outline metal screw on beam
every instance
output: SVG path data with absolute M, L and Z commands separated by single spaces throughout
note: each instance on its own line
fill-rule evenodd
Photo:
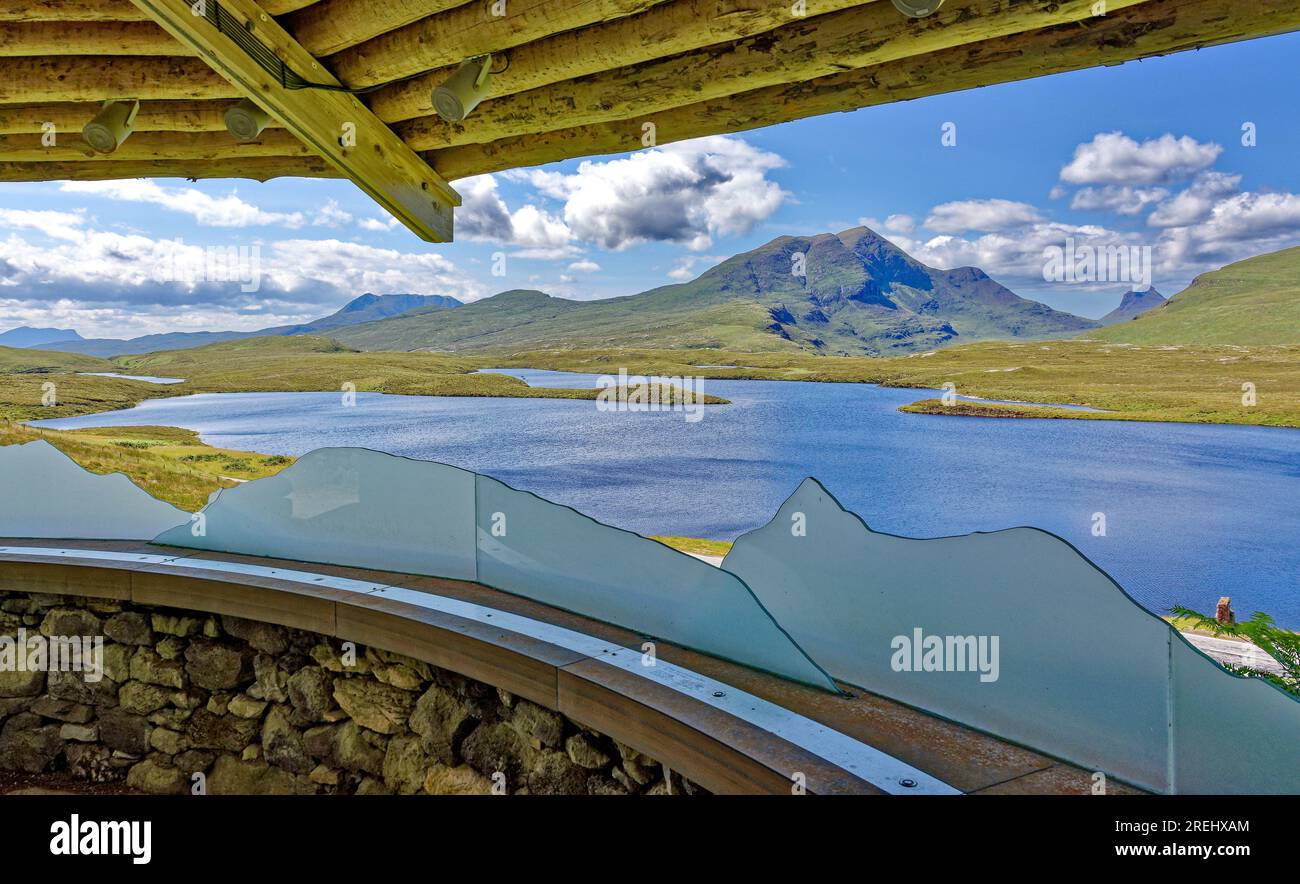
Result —
M 934 13 L 942 6 L 944 0 L 892 0 L 893 4 L 898 11 L 912 18 L 920 18 L 928 16 Z
M 899 781 L 899 785 L 905 788 L 914 788 L 917 786 L 917 782 L 915 780 L 908 778 L 904 778 Z
M 83 128 L 83 138 L 92 149 L 103 154 L 113 153 L 132 133 L 139 107 L 139 101 L 119 101 L 109 100 L 104 102 L 100 111 Z

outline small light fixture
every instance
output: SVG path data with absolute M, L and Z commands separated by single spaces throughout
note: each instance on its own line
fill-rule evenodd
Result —
M 432 104 L 438 115 L 448 122 L 462 122 L 486 96 L 491 76 L 491 55 L 484 55 L 464 61 L 445 82 L 432 91 Z
M 90 147 L 99 153 L 108 154 L 116 150 L 132 133 L 139 107 L 139 101 L 121 101 L 109 100 L 104 102 L 100 111 L 83 128 L 83 138 Z
M 912 18 L 922 18 L 930 15 L 937 11 L 943 4 L 944 0 L 892 0 L 893 4 L 897 10 Z
M 270 115 L 250 99 L 245 98 L 225 111 L 224 120 L 227 130 L 239 142 L 250 142 L 256 139 L 270 122 Z

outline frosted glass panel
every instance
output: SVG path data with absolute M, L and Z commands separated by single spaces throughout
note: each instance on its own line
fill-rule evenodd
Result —
M 189 514 L 153 497 L 119 473 L 99 476 L 84 469 L 48 442 L 40 440 L 18 445 L 0 446 L 0 537 L 126 540 L 148 540 L 163 530 L 188 521 Z
M 884 695 L 1152 789 L 1167 789 L 1168 626 L 1133 603 L 1112 581 L 1064 541 L 1030 528 L 921 541 L 872 532 L 814 480 L 806 480 L 768 525 L 739 539 L 722 565 L 746 581 L 779 624 L 835 677 Z
M 1260 679 L 1236 677 L 1178 638 L 1171 648 L 1174 695 L 1174 781 L 1179 793 L 1232 793 L 1249 794 L 1272 793 L 1300 794 L 1300 701 Z
M 761 607 L 745 584 L 733 575 L 636 534 L 603 525 L 571 509 L 513 489 L 496 480 L 479 475 L 477 482 L 478 514 L 479 580 L 487 585 L 808 684 L 834 690 L 831 680 Z
M 157 537 L 155 542 L 171 545 L 471 580 L 475 579 L 474 508 L 474 474 L 449 465 L 404 458 L 359 448 L 330 448 L 313 451 L 279 474 L 225 489 L 202 511 L 202 523 L 180 526 Z

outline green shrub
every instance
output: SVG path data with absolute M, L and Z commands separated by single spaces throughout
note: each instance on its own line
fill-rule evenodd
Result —
M 1247 667 L 1224 664 L 1226 668 L 1240 675 L 1263 678 L 1272 682 L 1292 694 L 1300 697 L 1300 634 L 1277 627 L 1270 616 L 1262 612 L 1255 612 L 1248 621 L 1221 624 L 1216 619 L 1184 607 L 1176 606 L 1170 610 L 1177 616 L 1184 618 L 1191 627 L 1209 632 L 1215 636 L 1245 639 L 1260 648 L 1280 664 L 1283 670 L 1282 675 L 1260 671 Z

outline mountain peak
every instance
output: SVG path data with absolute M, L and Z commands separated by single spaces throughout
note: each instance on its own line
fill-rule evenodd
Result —
M 82 336 L 75 330 L 26 326 L 20 326 L 0 333 L 0 346 L 5 346 L 17 348 L 36 348 L 56 342 L 70 342 L 83 340 Z
M 512 289 L 497 293 L 479 302 L 483 303 L 489 301 L 496 303 L 539 303 L 560 300 L 540 290 L 524 289 Z
M 1100 322 L 1104 325 L 1111 325 L 1122 322 L 1126 322 L 1162 305 L 1168 301 L 1151 285 L 1146 291 L 1133 290 L 1126 292 L 1123 296 L 1119 305 L 1113 310 L 1101 318 Z

